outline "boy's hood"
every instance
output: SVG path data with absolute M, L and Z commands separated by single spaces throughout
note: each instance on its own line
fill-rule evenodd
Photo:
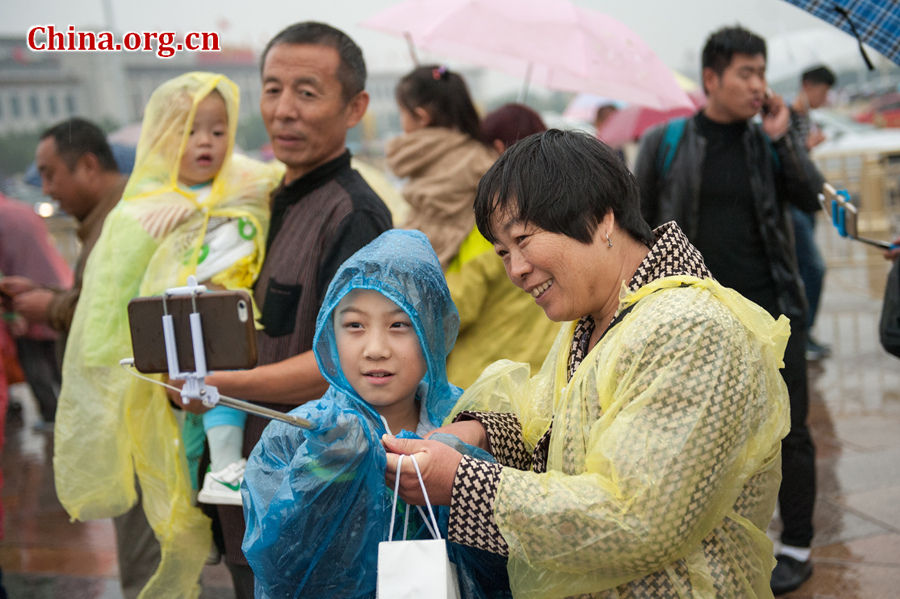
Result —
M 218 91 L 224 100 L 228 117 L 228 144 L 225 161 L 219 172 L 223 173 L 228 167 L 231 160 L 237 126 L 239 102 L 239 87 L 224 75 L 206 72 L 190 72 L 164 82 L 152 94 L 145 108 L 134 168 L 124 193 L 124 198 L 128 199 L 164 189 L 173 189 L 177 188 L 180 163 L 194 119 L 197 105 L 214 90 Z M 218 175 L 213 184 L 214 188 L 219 184 Z
M 353 289 L 371 289 L 379 292 L 402 308 L 409 316 L 421 344 L 427 370 L 419 389 L 419 398 L 424 401 L 432 424 L 439 427 L 455 403 L 460 391 L 448 382 L 446 374 L 446 359 L 455 342 L 459 327 L 459 316 L 448 290 L 439 261 L 426 236 L 419 231 L 389 230 L 358 251 L 341 265 L 329 286 L 317 318 L 313 348 L 319 368 L 332 387 L 357 401 L 363 410 L 373 412 L 349 384 L 340 367 L 333 324 L 333 312 L 343 297 Z

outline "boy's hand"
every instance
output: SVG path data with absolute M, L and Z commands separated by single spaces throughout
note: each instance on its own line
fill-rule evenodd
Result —
M 412 439 L 398 439 L 389 435 L 384 435 L 381 440 L 387 451 L 387 462 L 385 482 L 393 490 L 397 473 L 397 463 L 400 455 L 415 455 L 428 495 L 431 505 L 450 505 L 453 484 L 462 455 L 445 444 L 435 441 Z M 425 505 L 425 500 L 412 460 L 404 459 L 400 476 L 399 496 L 410 505 Z
M 462 441 L 479 448 L 489 451 L 486 433 L 483 425 L 478 420 L 463 420 L 448 424 L 432 431 L 426 435 L 426 439 L 436 433 L 444 433 L 454 435 Z

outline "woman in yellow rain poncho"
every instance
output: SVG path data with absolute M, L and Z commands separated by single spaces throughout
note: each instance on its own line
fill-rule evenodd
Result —
M 122 199 L 106 219 L 101 236 L 91 254 L 67 346 L 55 433 L 54 471 L 58 497 L 72 518 L 84 520 L 124 514 L 136 501 L 135 476 L 139 484 L 144 512 L 161 546 L 161 563 L 140 597 L 196 597 L 199 593 L 198 578 L 211 545 L 210 522 L 191 502 L 191 485 L 179 426 L 162 387 L 136 379 L 118 365 L 121 359 L 132 355 L 126 307 L 132 297 L 159 294 L 171 287 L 184 285 L 208 251 L 210 223 L 237 220 L 241 237 L 252 242 L 251 251 L 211 278 L 214 283 L 230 288 L 250 287 L 263 262 L 268 219 L 268 194 L 280 178 L 280 168 L 232 154 L 237 123 L 239 94 L 237 86 L 222 75 L 192 72 L 162 84 L 147 104 L 135 166 Z M 185 157 L 200 104 L 209 97 L 223 100 L 228 124 L 213 133 L 227 135 L 227 150 L 219 166 L 207 150 Z
M 502 256 L 510 279 L 531 294 L 552 320 L 567 321 L 539 373 L 529 380 L 526 366 L 505 361 L 493 365 L 467 390 L 454 410 L 457 421 L 441 428 L 494 453 L 497 465 L 472 459 L 433 442 L 386 438 L 389 484 L 393 484 L 398 453 L 416 453 L 432 503 L 450 504 L 449 540 L 507 555 L 513 596 L 530 598 L 585 597 L 722 598 L 771 597 L 772 545 L 764 533 L 773 511 L 780 480 L 780 441 L 788 429 L 788 396 L 778 369 L 789 332 L 786 318 L 773 319 L 760 308 L 712 280 L 701 256 L 673 222 L 651 231 L 640 216 L 637 189 L 632 176 L 607 146 L 582 133 L 552 131 L 523 141 L 509 149 L 483 178 L 475 205 L 478 226 Z M 404 463 L 400 496 L 413 503 L 422 503 L 415 472 Z

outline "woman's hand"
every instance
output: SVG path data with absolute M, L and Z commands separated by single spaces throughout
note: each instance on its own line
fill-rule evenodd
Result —
M 397 465 L 400 455 L 414 455 L 419 466 L 428 495 L 429 502 L 433 505 L 449 505 L 457 469 L 462 458 L 462 454 L 442 443 L 435 441 L 412 439 L 398 439 L 389 435 L 383 435 L 382 442 L 387 451 L 387 464 L 385 478 L 387 485 L 393 490 L 397 473 Z M 412 461 L 404 458 L 400 475 L 399 496 L 410 505 L 425 505 L 425 499 Z

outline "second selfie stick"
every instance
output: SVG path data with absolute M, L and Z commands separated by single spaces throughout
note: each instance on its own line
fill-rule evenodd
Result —
M 824 183 L 825 190 L 831 198 L 830 208 L 829 212 L 832 219 L 832 223 L 841 237 L 853 239 L 883 249 L 894 249 L 894 245 L 888 242 L 861 237 L 857 233 L 856 218 L 859 210 L 850 201 L 849 193 L 845 190 L 835 190 L 830 184 Z M 820 194 L 820 201 L 824 204 L 826 198 Z

